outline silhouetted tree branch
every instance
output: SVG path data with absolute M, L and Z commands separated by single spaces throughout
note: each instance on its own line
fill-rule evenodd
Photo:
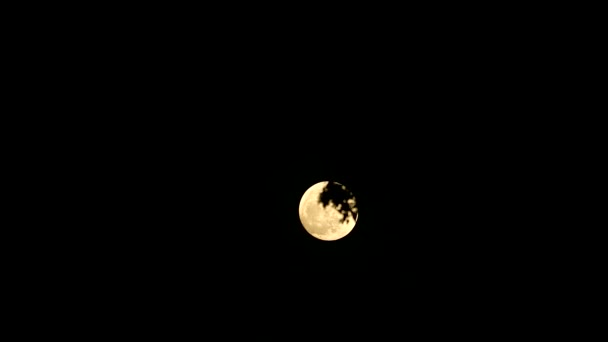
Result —
M 343 185 L 339 183 L 330 181 L 324 188 L 321 193 L 318 201 L 325 207 L 331 203 L 332 203 L 343 216 L 341 220 L 342 223 L 349 221 L 349 216 L 356 221 L 358 209 L 354 195 Z

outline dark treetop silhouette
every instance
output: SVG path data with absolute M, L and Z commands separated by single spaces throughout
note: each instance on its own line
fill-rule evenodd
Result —
M 339 183 L 330 181 L 323 189 L 319 197 L 319 202 L 325 207 L 331 203 L 332 203 L 343 216 L 340 223 L 349 222 L 349 213 L 356 221 L 358 209 L 355 198 L 352 192 L 351 192 L 343 185 Z

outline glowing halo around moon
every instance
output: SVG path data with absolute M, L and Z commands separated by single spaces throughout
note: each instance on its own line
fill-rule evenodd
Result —
M 349 234 L 353 229 L 356 223 L 358 216 L 355 209 L 355 217 L 353 217 L 353 213 L 349 211 L 347 219 L 343 223 L 344 216 L 332 201 L 325 208 L 320 201 L 320 197 L 323 190 L 328 184 L 328 181 L 323 181 L 315 184 L 308 188 L 301 198 L 299 206 L 299 214 L 300 220 L 306 231 L 315 238 L 326 241 L 332 241 L 340 239 Z M 345 186 L 335 182 L 332 184 L 339 184 L 343 191 L 348 191 Z M 347 202 L 352 205 L 356 203 L 354 197 Z

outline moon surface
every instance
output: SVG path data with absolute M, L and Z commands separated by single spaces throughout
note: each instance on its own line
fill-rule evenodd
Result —
M 328 241 L 332 241 L 340 239 L 349 234 L 355 226 L 358 215 L 355 218 L 349 211 L 347 220 L 343 222 L 344 216 L 332 201 L 325 208 L 320 201 L 320 196 L 328 182 L 324 181 L 312 185 L 302 196 L 299 206 L 299 215 L 301 223 L 309 234 L 318 239 Z M 350 204 L 355 204 L 355 199 L 349 199 Z M 340 184 L 345 192 L 347 188 Z

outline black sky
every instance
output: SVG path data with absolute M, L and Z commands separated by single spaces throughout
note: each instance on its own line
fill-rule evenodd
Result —
M 329 274 L 346 271 L 363 272 L 386 269 L 391 274 L 413 273 L 421 277 L 444 277 L 467 274 L 476 277 L 491 275 L 522 257 L 515 250 L 528 248 L 525 235 L 530 224 L 522 219 L 530 208 L 516 202 L 528 169 L 513 161 L 512 151 L 519 148 L 495 120 L 453 113 L 453 104 L 438 104 L 431 112 L 427 110 L 427 101 L 408 97 L 407 92 L 389 104 L 381 92 L 362 88 L 357 96 L 346 90 L 335 90 L 331 98 L 306 98 L 302 95 L 256 94 L 256 103 L 246 102 L 224 111 L 222 102 L 209 107 L 202 96 L 186 106 L 192 111 L 179 114 L 157 113 L 126 121 L 128 136 L 114 147 L 118 153 L 111 156 L 115 191 L 104 199 L 114 213 L 119 210 L 114 227 L 121 251 L 155 271 L 161 264 L 167 272 L 189 269 L 240 272 L 255 270 L 274 272 L 318 271 Z M 348 185 L 358 199 L 360 217 L 352 233 L 337 242 L 319 241 L 307 234 L 301 225 L 298 215 L 299 200 L 309 186 L 325 179 Z M 322 88 L 322 82 L 303 82 L 305 88 Z M 229 93 L 225 102 L 236 101 L 242 93 Z M 342 98 L 363 98 L 361 106 Z
M 44 94 L 28 94 L 23 103 L 42 106 L 22 117 L 49 136 L 33 143 L 35 153 L 22 155 L 36 164 L 26 181 L 42 186 L 24 194 L 45 209 L 25 214 L 23 219 L 40 218 L 43 223 L 24 228 L 27 247 L 10 257 L 34 260 L 21 272 L 34 275 L 30 294 L 56 299 L 57 306 L 38 302 L 69 328 L 85 326 L 59 315 L 59 308 L 101 325 L 89 334 L 124 325 L 139 334 L 168 328 L 173 339 L 182 330 L 206 336 L 217 326 L 223 336 L 232 333 L 267 336 L 280 333 L 283 340 L 313 332 L 316 339 L 325 325 L 340 331 L 340 337 L 370 329 L 374 338 L 391 327 L 406 338 L 419 328 L 426 338 L 432 333 L 459 334 L 451 325 L 474 332 L 497 322 L 507 326 L 493 331 L 500 334 L 518 325 L 535 324 L 545 315 L 535 308 L 552 308 L 561 304 L 555 285 L 568 283 L 562 266 L 580 267 L 568 258 L 576 252 L 565 242 L 581 224 L 560 225 L 562 214 L 553 204 L 565 196 L 557 171 L 571 167 L 561 154 L 579 150 L 557 142 L 559 137 L 574 140 L 564 128 L 554 126 L 565 98 L 562 87 L 565 52 L 580 53 L 561 43 L 571 32 L 555 33 L 556 25 L 538 24 L 539 29 L 530 29 L 523 23 L 551 17 L 570 25 L 562 16 L 522 9 L 460 8 L 465 15 L 438 3 L 427 9 L 376 9 L 349 4 L 335 11 L 306 4 L 292 10 L 251 3 L 263 16 L 232 2 L 228 10 L 168 8 L 167 4 L 86 10 L 74 7 L 64 11 L 69 20 L 52 15 L 22 43 L 30 47 L 24 68 L 13 66 L 23 82 Z M 313 183 L 335 181 L 346 185 L 357 197 L 359 218 L 351 233 L 339 241 L 318 241 L 303 229 L 297 212 L 301 196 Z M 562 124 L 580 113 L 579 101 L 573 101 Z M 557 48 L 548 52 L 542 50 L 552 39 Z M 24 304 L 22 308 L 37 315 L 41 312 Z M 563 279 L 544 277 L 552 271 Z M 27 23 L 12 27 L 17 34 Z M 356 7 L 362 14 L 347 13 Z
M 535 80 L 526 76 L 522 59 L 498 52 L 500 47 L 450 39 L 449 30 L 424 34 L 441 38 L 446 44 L 417 35 L 396 41 L 389 37 L 359 35 L 353 40 L 304 41 L 290 34 L 265 41 L 244 31 L 234 40 L 212 36 L 193 45 L 194 34 L 173 36 L 149 35 L 133 38 L 121 36 L 122 47 L 96 59 L 102 61 L 90 77 L 99 80 L 95 90 L 80 98 L 99 118 L 83 135 L 96 136 L 94 146 L 83 147 L 83 177 L 98 193 L 94 216 L 87 216 L 94 232 L 83 248 L 97 249 L 96 260 L 114 276 L 118 274 L 142 284 L 154 280 L 173 286 L 197 286 L 232 273 L 254 280 L 253 274 L 316 274 L 318 279 L 344 274 L 404 280 L 422 292 L 432 288 L 474 288 L 470 284 L 505 284 L 522 272 L 534 274 L 540 261 L 535 251 L 544 234 L 537 229 L 542 221 L 528 218 L 538 210 L 544 175 L 538 167 L 546 153 L 534 140 L 544 123 L 528 115 Z M 300 197 L 311 185 L 324 180 L 342 182 L 357 196 L 360 217 L 352 233 L 336 242 L 319 241 L 306 233 L 297 216 Z

